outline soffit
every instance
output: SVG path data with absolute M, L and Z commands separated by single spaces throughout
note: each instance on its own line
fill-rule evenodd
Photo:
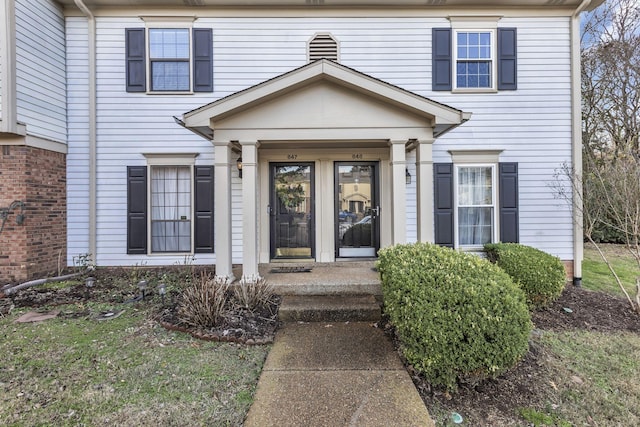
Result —
M 83 0 L 84 4 L 90 8 L 119 7 L 123 6 L 130 7 L 180 7 L 187 6 L 195 8 L 204 7 L 264 7 L 271 6 L 320 8 L 325 7 L 469 7 L 481 7 L 485 8 L 498 7 L 515 7 L 566 8 L 577 8 L 583 0 L 449 0 L 244 0 L 240 2 L 236 0 Z M 75 8 L 75 0 L 57 0 L 62 5 Z M 587 9 L 590 10 L 600 5 L 605 0 L 593 0 Z

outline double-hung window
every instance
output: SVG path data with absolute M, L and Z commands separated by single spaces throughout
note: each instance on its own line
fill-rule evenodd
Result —
M 486 243 L 495 242 L 496 218 L 496 192 L 495 165 L 456 165 L 455 187 L 456 191 L 456 223 L 457 247 L 466 248 L 480 247 Z
M 192 171 L 190 166 L 151 166 L 151 185 L 150 189 L 151 201 L 151 253 L 166 252 L 191 252 L 192 248 L 191 240 L 192 230 L 192 185 L 191 181 Z
M 455 41 L 456 47 L 454 51 L 456 53 L 455 72 L 455 80 L 456 88 L 463 89 L 490 89 L 494 87 L 494 68 L 495 64 L 494 55 L 494 33 L 491 31 L 464 31 L 460 30 L 455 32 Z
M 190 80 L 190 30 L 185 28 L 152 28 L 148 30 L 149 40 L 149 57 L 150 71 L 151 91 L 190 91 L 191 87 Z

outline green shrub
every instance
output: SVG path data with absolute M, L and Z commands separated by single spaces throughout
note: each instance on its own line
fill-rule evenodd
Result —
M 499 243 L 485 245 L 489 260 L 495 263 L 512 277 L 514 282 L 523 289 L 527 297 L 528 302 L 531 307 L 543 307 L 549 305 L 561 295 L 566 283 L 566 274 L 562 262 L 556 257 L 535 248 L 515 243 Z
M 383 248 L 379 254 L 378 268 L 381 274 L 385 311 L 396 328 L 401 344 L 401 350 L 408 361 L 433 384 L 455 390 L 459 382 L 473 383 L 489 377 L 496 377 L 517 363 L 527 351 L 531 321 L 524 294 L 500 268 L 476 256 L 431 244 L 420 243 Z

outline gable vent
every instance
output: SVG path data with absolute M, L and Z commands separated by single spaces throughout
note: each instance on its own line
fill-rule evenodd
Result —
M 316 34 L 313 39 L 309 41 L 308 52 L 309 50 L 309 62 L 321 59 L 328 59 L 336 61 L 338 60 L 338 42 L 329 34 Z

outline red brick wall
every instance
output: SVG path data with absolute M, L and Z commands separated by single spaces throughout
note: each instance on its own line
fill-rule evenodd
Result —
M 0 285 L 11 282 L 18 282 L 57 273 L 58 267 L 62 268 L 66 267 L 66 159 L 64 154 L 27 146 L 2 146 L 0 152 L 0 208 L 7 208 L 15 199 L 25 202 L 25 219 L 23 225 L 16 224 L 16 215 L 21 212 L 19 208 L 10 212 L 3 231 L 0 234 Z

